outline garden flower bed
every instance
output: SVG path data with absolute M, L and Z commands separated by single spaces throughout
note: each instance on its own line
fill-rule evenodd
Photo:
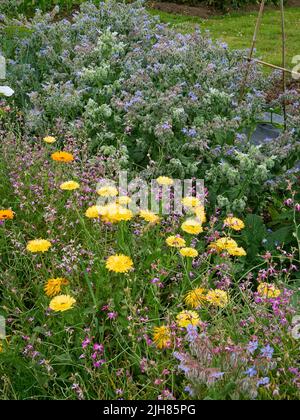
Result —
M 1 255 L 0 314 L 6 322 L 6 334 L 0 342 L 0 398 L 95 399 L 299 399 L 299 283 L 298 266 L 300 257 L 299 138 L 300 133 L 299 94 L 295 89 L 270 101 L 267 93 L 279 75 L 267 78 L 253 65 L 242 97 L 245 70 L 244 51 L 230 51 L 225 44 L 212 42 L 206 33 L 179 34 L 149 15 L 140 3 L 129 5 L 106 1 L 98 6 L 86 2 L 68 19 L 60 17 L 57 9 L 47 15 L 38 11 L 32 19 L 1 17 L 2 52 L 7 61 L 7 81 L 0 104 L 1 131 L 0 242 Z M 286 131 L 281 125 L 278 137 L 254 143 L 253 134 L 264 113 L 280 113 L 283 101 L 287 104 L 288 118 Z M 137 191 L 119 186 L 117 182 L 125 170 L 129 181 L 136 179 L 144 186 L 155 180 L 154 209 L 133 207 Z M 192 180 L 179 201 L 181 212 L 171 204 L 164 208 L 162 199 L 176 197 L 177 180 Z M 204 181 L 204 190 L 195 188 L 199 179 Z

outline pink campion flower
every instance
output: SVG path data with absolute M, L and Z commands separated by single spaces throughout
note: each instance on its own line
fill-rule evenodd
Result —
M 296 203 L 295 206 L 295 210 L 298 212 L 300 212 L 300 204 L 298 203 Z
M 98 352 L 103 352 L 104 350 L 104 346 L 101 344 L 95 343 L 93 347 L 94 350 Z
M 119 315 L 115 312 L 109 312 L 107 315 L 108 319 L 116 319 L 118 316 Z
M 293 204 L 294 203 L 292 198 L 290 198 L 284 201 L 284 203 L 285 205 L 291 207 Z

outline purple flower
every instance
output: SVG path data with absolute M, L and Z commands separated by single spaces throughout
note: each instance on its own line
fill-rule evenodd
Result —
M 250 377 L 255 377 L 253 376 L 257 375 L 257 370 L 254 366 L 248 369 L 248 370 L 244 372 L 244 374 L 249 376 Z
M 271 382 L 270 381 L 269 377 L 265 377 L 261 379 L 257 382 L 257 387 L 267 385 Z
M 274 349 L 269 345 L 267 345 L 267 346 L 261 349 L 261 353 L 262 357 L 269 358 L 267 359 L 272 359 L 274 351 Z
M 248 343 L 247 350 L 250 354 L 253 354 L 257 349 L 259 344 L 258 341 L 251 341 Z

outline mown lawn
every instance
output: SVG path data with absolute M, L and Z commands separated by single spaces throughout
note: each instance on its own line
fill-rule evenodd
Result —
M 192 31 L 197 24 L 204 30 L 209 30 L 214 39 L 220 39 L 228 44 L 231 48 L 240 49 L 249 48 L 251 44 L 256 21 L 257 17 L 257 13 L 238 12 L 227 15 L 206 19 L 195 17 L 167 13 L 156 10 L 149 11 L 155 15 L 159 15 L 161 19 L 164 23 L 169 23 L 177 28 L 182 32 L 187 32 Z M 256 57 L 277 65 L 281 65 L 281 16 L 280 11 L 265 11 L 258 38 Z M 293 68 L 292 60 L 293 56 L 300 55 L 300 7 L 294 7 L 292 8 L 287 8 L 285 12 L 287 39 L 287 67 Z

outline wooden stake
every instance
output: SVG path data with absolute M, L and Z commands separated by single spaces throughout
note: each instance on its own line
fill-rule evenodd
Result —
M 282 66 L 284 70 L 286 66 L 286 41 L 285 26 L 284 5 L 284 0 L 280 0 L 281 14 L 282 37 Z M 285 130 L 287 127 L 287 120 L 286 103 L 285 99 L 283 99 L 283 104 L 284 122 Z M 282 72 L 283 93 L 284 94 L 285 94 L 287 85 L 286 80 L 286 73 L 287 72 L 283 71 Z

